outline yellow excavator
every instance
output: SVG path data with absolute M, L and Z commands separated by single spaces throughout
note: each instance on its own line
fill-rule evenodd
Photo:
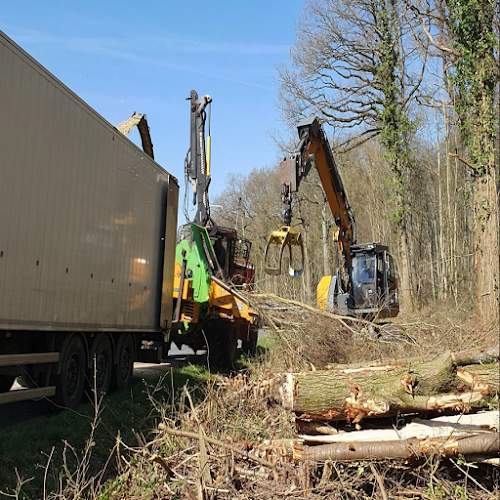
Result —
M 348 316 L 357 316 L 371 319 L 393 317 L 399 313 L 398 292 L 394 261 L 386 246 L 378 242 L 356 244 L 356 225 L 354 215 L 348 201 L 346 193 L 329 144 L 319 119 L 313 115 L 298 123 L 299 143 L 293 154 L 280 163 L 280 171 L 282 179 L 281 196 L 285 206 L 283 226 L 277 231 L 272 232 L 268 240 L 264 255 L 265 271 L 270 275 L 281 275 L 283 254 L 286 253 L 289 260 L 289 275 L 296 277 L 302 274 L 304 266 L 304 255 L 303 240 L 300 233 L 293 230 L 291 226 L 292 216 L 292 197 L 298 190 L 301 181 L 305 178 L 312 167 L 316 167 L 337 228 L 332 237 L 337 245 L 337 268 L 335 276 L 323 276 L 317 288 L 317 307 Z M 294 249 L 298 250 L 300 265 L 296 268 Z M 273 251 L 277 245 L 279 247 L 277 257 Z

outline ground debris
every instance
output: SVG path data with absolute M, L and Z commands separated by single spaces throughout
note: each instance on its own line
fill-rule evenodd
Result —
M 311 449 L 333 444 L 315 445 L 297 434 L 289 412 L 280 405 L 272 404 L 272 396 L 277 380 L 283 380 L 282 375 L 249 372 L 221 378 L 215 383 L 207 387 L 205 395 L 198 404 L 185 406 L 175 419 L 165 418 L 158 426 L 154 438 L 143 447 L 129 449 L 130 456 L 122 462 L 120 487 L 109 492 L 109 500 L 132 498 L 255 499 L 362 499 L 383 498 L 382 491 L 391 499 L 429 498 L 429 485 L 455 493 L 457 484 L 467 483 L 467 498 L 471 500 L 493 500 L 498 492 L 498 475 L 491 466 L 474 466 L 462 459 L 456 463 L 471 477 L 481 477 L 480 489 L 467 476 L 439 453 L 431 453 L 425 460 L 415 454 L 387 460 L 387 456 L 376 462 L 357 459 L 346 462 L 331 459 L 327 454 L 319 460 L 311 454 Z M 324 432 L 318 439 L 346 439 L 346 435 L 357 433 L 324 424 L 310 427 L 316 434 Z M 469 426 L 486 431 L 490 430 L 483 417 L 476 417 L 474 421 L 461 422 L 462 428 Z M 200 467 L 201 440 L 206 444 L 204 466 Z M 298 461 L 297 451 L 302 452 L 304 460 Z M 208 469 L 211 480 L 202 479 Z M 498 420 L 493 419 L 492 428 L 498 427 Z M 152 495 L 145 496 L 146 488 Z

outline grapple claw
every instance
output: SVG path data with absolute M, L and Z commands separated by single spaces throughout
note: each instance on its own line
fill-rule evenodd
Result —
M 288 274 L 293 277 L 298 277 L 302 275 L 304 267 L 304 254 L 303 241 L 301 237 L 301 234 L 294 231 L 288 226 L 283 226 L 277 231 L 273 231 L 270 236 L 267 243 L 264 256 L 264 268 L 266 273 L 272 275 L 277 275 L 281 274 L 281 267 L 283 252 L 286 247 L 288 247 L 290 261 Z M 274 245 L 280 245 L 279 255 L 277 267 L 272 267 L 269 263 L 269 248 Z M 301 253 L 301 265 L 300 269 L 296 269 L 292 266 L 293 262 L 292 246 L 299 246 Z

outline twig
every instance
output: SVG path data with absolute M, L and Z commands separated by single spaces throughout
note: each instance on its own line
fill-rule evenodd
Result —
M 56 446 L 52 446 L 52 448 L 46 464 L 44 472 L 43 485 L 43 499 L 46 500 L 46 483 L 48 471 L 49 466 Z
M 380 490 L 380 492 L 383 498 L 383 500 L 388 500 L 388 498 L 384 485 L 382 478 L 372 463 L 370 463 L 370 467 L 372 472 L 375 477 Z
M 276 469 L 276 465 L 268 461 L 256 456 L 251 455 L 246 451 L 240 449 L 232 445 L 223 442 L 205 435 L 204 437 L 205 441 L 209 443 L 217 446 L 221 446 L 227 449 L 231 450 L 240 455 L 250 460 L 272 469 Z M 199 434 L 187 431 L 183 431 L 171 428 L 166 426 L 162 423 L 157 427 L 168 434 L 176 436 L 199 440 Z
M 489 494 L 491 493 L 483 486 L 473 477 L 466 471 L 459 466 L 454 460 L 450 458 L 450 461 L 466 476 L 471 480 L 479 487 L 484 491 Z

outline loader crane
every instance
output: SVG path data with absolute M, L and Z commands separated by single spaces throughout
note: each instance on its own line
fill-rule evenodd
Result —
M 305 178 L 312 167 L 316 166 L 337 229 L 332 237 L 337 245 L 337 267 L 335 276 L 323 276 L 317 288 L 317 302 L 318 308 L 337 312 L 343 315 L 356 316 L 371 319 L 393 317 L 399 313 L 397 283 L 393 258 L 389 252 L 387 246 L 377 242 L 356 244 L 356 222 L 329 144 L 319 119 L 313 115 L 297 123 L 299 143 L 293 154 L 280 163 L 280 171 L 282 179 L 281 194 L 284 205 L 284 224 L 279 230 L 271 233 L 265 251 L 264 259 L 266 273 L 273 275 L 281 275 L 283 254 L 287 250 L 289 261 L 289 274 L 296 277 L 302 275 L 304 264 L 304 254 L 303 241 L 300 233 L 291 228 L 293 194 L 297 192 L 301 181 Z M 296 267 L 293 247 L 298 247 L 299 253 L 300 267 Z M 279 246 L 277 259 L 271 259 L 272 247 Z
M 196 91 L 192 90 L 188 99 L 190 103 L 190 147 L 186 156 L 185 167 L 186 186 L 191 186 L 193 203 L 196 207 L 196 214 L 191 222 L 180 227 L 178 233 L 174 287 L 174 295 L 178 292 L 171 338 L 178 345 L 185 344 L 197 350 L 208 344 L 209 356 L 219 364 L 232 365 L 238 340 L 242 341 L 243 352 L 255 355 L 257 343 L 257 329 L 258 315 L 239 290 L 252 288 L 256 267 L 249 262 L 251 242 L 239 235 L 235 229 L 219 226 L 212 220 L 209 199 L 209 188 L 211 180 L 211 165 L 210 160 L 211 140 L 210 133 L 205 137 L 206 123 L 210 128 L 210 108 L 212 100 L 209 94 L 199 98 Z M 183 291 L 186 283 L 190 283 L 189 291 Z M 199 320 L 193 322 L 191 310 Z
M 253 285 L 255 273 L 255 266 L 249 262 L 252 243 L 247 239 L 238 234 L 236 229 L 220 226 L 212 220 L 209 198 L 209 188 L 211 181 L 211 147 L 210 124 L 210 107 L 213 99 L 208 95 L 199 98 L 196 91 L 192 90 L 188 99 L 190 103 L 190 147 L 186 156 L 185 165 L 186 184 L 192 185 L 192 204 L 196 206 L 196 214 L 191 222 L 207 229 L 217 257 L 215 265 L 219 277 L 230 284 L 239 288 L 249 289 Z M 190 238 L 190 224 L 181 227 L 179 231 L 179 240 Z M 205 130 L 208 119 L 208 134 L 205 138 Z

